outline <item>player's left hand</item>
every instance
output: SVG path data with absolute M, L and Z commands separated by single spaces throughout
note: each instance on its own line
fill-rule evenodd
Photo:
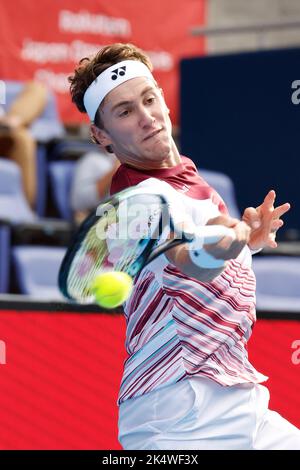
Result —
M 276 248 L 277 244 L 275 239 L 277 230 L 285 224 L 281 218 L 290 208 L 290 204 L 286 203 L 274 208 L 274 205 L 276 194 L 274 190 L 270 190 L 261 205 L 255 208 L 251 207 L 246 208 L 242 217 L 242 220 L 248 224 L 251 228 L 250 237 L 248 245 L 252 250 L 257 250 L 266 247 Z

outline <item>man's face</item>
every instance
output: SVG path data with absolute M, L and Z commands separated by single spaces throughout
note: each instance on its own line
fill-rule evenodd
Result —
M 127 81 L 114 89 L 107 95 L 100 109 L 104 130 L 94 127 L 93 130 L 98 141 L 104 146 L 111 145 L 114 152 L 121 162 L 128 163 L 141 168 L 158 168 L 166 165 L 172 151 L 171 123 L 168 110 L 161 92 L 152 81 L 144 77 L 139 77 Z

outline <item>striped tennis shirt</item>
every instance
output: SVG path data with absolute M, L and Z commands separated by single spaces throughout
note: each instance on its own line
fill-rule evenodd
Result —
M 209 378 L 224 386 L 250 382 L 259 383 L 268 379 L 252 366 L 248 359 L 247 344 L 256 320 L 255 303 L 255 277 L 251 267 L 252 257 L 247 245 L 237 258 L 229 261 L 223 272 L 211 281 L 205 283 L 184 274 L 162 255 L 144 268 L 135 280 L 133 292 L 124 306 L 126 322 L 126 348 L 128 356 L 124 365 L 124 371 L 118 401 L 119 405 L 128 399 L 142 395 L 193 376 Z M 202 179 L 192 161 L 182 156 L 182 162 L 175 167 L 156 170 L 139 171 L 122 164 L 112 179 L 111 194 L 134 185 L 149 187 L 174 197 L 174 205 L 171 211 L 178 218 L 182 212 L 200 226 L 206 224 L 208 220 L 222 213 L 228 213 L 225 204 L 217 192 Z

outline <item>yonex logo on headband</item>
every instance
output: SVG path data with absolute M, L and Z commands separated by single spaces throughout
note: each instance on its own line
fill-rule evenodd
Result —
M 118 68 L 112 71 L 111 79 L 114 80 L 116 80 L 118 77 L 118 75 L 122 77 L 123 76 L 125 76 L 126 70 L 126 66 L 124 66 L 119 68 Z
M 150 70 L 143 62 L 136 60 L 126 60 L 113 65 L 101 73 L 92 83 L 87 89 L 83 99 L 85 108 L 91 120 L 94 121 L 97 110 L 100 105 L 107 94 L 116 87 L 128 80 L 139 77 L 145 77 L 155 82 L 154 78 Z

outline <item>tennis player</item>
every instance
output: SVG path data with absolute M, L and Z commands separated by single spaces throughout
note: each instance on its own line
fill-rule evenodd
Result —
M 222 224 L 235 230 L 236 241 L 225 237 L 218 242 L 199 251 L 194 245 L 190 250 L 186 243 L 174 248 L 145 267 L 135 281 L 134 289 L 124 308 L 127 324 L 126 347 L 128 353 L 119 395 L 119 441 L 125 449 L 300 449 L 300 431 L 277 413 L 268 409 L 269 393 L 266 387 L 260 384 L 268 379 L 256 370 L 248 360 L 247 343 L 255 322 L 255 279 L 251 266 L 251 253 L 267 246 L 276 248 L 275 233 L 283 224 L 281 218 L 289 209 L 289 203 L 274 207 L 275 193 L 272 189 L 258 208 L 246 208 L 241 221 L 231 218 L 222 199 L 201 177 L 192 161 L 180 154 L 172 138 L 169 114 L 162 92 L 151 73 L 152 68 L 149 58 L 140 50 L 131 44 L 113 44 L 103 48 L 92 58 L 82 60 L 70 79 L 72 98 L 81 112 L 86 112 L 91 120 L 91 132 L 94 140 L 103 148 L 115 154 L 121 163 L 113 178 L 111 193 L 136 185 L 165 193 L 171 203 L 173 214 L 186 225 Z

